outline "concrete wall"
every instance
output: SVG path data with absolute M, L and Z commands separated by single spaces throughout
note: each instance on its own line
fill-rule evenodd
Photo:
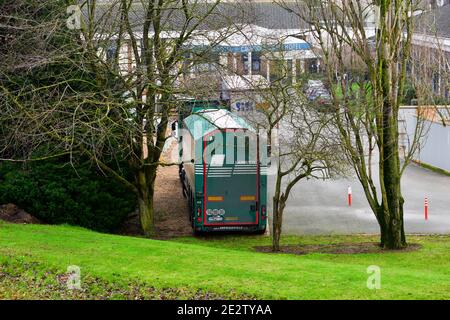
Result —
M 424 120 L 424 136 L 421 140 L 419 147 L 414 157 L 414 160 L 439 168 L 443 169 L 450 172 L 450 125 L 444 126 L 439 122 Z M 408 140 L 412 141 L 417 122 L 416 112 L 415 108 L 403 108 L 400 112 L 400 120 L 404 120 L 399 123 L 400 139 L 400 144 L 408 148 Z

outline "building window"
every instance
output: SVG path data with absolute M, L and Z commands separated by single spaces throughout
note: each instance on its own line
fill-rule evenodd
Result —
M 243 70 L 245 75 L 247 75 L 249 71 L 249 64 L 248 53 L 244 53 L 241 55 Z
M 296 68 L 296 80 L 299 81 L 303 79 L 303 61 L 299 59 L 298 58 L 295 62 Z
M 220 60 L 220 57 L 218 53 L 212 52 L 203 52 L 203 53 L 196 55 L 192 57 L 192 62 L 194 65 L 194 70 L 198 73 L 215 71 L 216 70 Z
M 248 54 L 246 53 L 238 53 L 235 55 L 236 59 L 236 70 L 235 70 L 238 75 L 248 75 L 249 71 L 249 66 L 250 62 L 248 58 Z
M 117 45 L 116 41 L 110 41 L 106 49 L 106 61 L 108 62 L 112 62 L 115 58 L 117 50 Z
M 433 77 L 432 81 L 433 85 L 433 92 L 435 93 L 439 93 L 440 81 L 440 77 L 438 73 L 433 73 Z
M 259 73 L 261 70 L 261 57 L 260 53 L 256 52 L 252 52 L 252 72 L 256 74 L 256 73 L 260 74 Z
M 411 61 L 408 61 L 406 64 L 406 73 L 407 75 L 411 75 L 412 73 L 412 65 Z
M 279 81 L 284 85 L 291 85 L 293 80 L 293 61 L 291 60 L 271 60 L 270 63 L 270 79 L 268 79 L 272 82 Z
M 305 60 L 306 64 L 306 68 L 307 72 L 312 73 L 317 73 L 319 72 L 318 63 L 318 59 L 309 59 Z

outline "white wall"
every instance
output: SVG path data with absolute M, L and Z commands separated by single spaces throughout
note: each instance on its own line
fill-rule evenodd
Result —
M 443 126 L 442 123 L 425 120 L 424 124 L 425 136 L 421 141 L 418 149 L 414 157 L 414 160 L 440 168 L 450 172 L 450 126 Z M 413 109 L 401 109 L 399 117 L 405 120 L 406 128 L 406 133 L 410 141 L 412 141 L 417 122 L 416 111 Z M 400 123 L 400 132 L 405 131 L 405 127 Z

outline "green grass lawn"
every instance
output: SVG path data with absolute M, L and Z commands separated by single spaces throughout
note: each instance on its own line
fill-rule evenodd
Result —
M 392 252 L 372 254 L 314 254 L 300 255 L 256 253 L 253 246 L 270 243 L 270 238 L 262 236 L 228 236 L 201 238 L 185 238 L 163 241 L 103 234 L 68 226 L 14 225 L 0 222 L 0 297 L 51 298 L 57 297 L 80 298 L 130 298 L 127 288 L 144 291 L 151 288 L 143 298 L 180 297 L 184 298 L 201 297 L 243 298 L 247 297 L 287 299 L 450 299 L 450 236 L 409 236 L 408 241 L 422 244 L 421 250 L 411 252 Z M 76 265 L 81 268 L 83 284 L 90 287 L 85 296 L 66 296 L 62 293 L 52 293 L 42 296 L 37 289 L 31 290 L 27 288 L 27 280 L 47 284 L 51 289 L 56 276 L 65 272 L 68 265 Z M 283 237 L 283 244 L 324 244 L 344 242 L 359 242 L 376 241 L 377 237 L 365 236 L 328 236 L 324 237 Z M 366 285 L 368 268 L 371 264 L 381 267 L 381 290 L 369 290 Z M 14 278 L 2 277 L 2 274 L 13 274 Z

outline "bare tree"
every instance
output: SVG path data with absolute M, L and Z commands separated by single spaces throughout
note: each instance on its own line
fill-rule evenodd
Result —
M 294 7 L 280 1 L 281 6 L 294 12 L 311 25 L 310 29 L 306 31 L 314 43 L 321 49 L 326 73 L 326 80 L 330 86 L 336 111 L 335 118 L 346 154 L 351 162 L 362 185 L 367 199 L 380 227 L 382 248 L 398 249 L 406 247 L 403 213 L 404 200 L 401 190 L 401 177 L 416 147 L 422 131 L 417 129 L 408 154 L 402 163 L 399 153 L 399 108 L 405 94 L 405 83 L 410 56 L 415 6 L 415 1 L 392 0 L 384 1 L 355 1 L 351 0 L 327 1 L 297 0 Z M 359 74 L 351 71 L 347 62 L 349 49 L 363 64 L 363 70 Z M 378 155 L 378 175 L 375 174 L 371 159 Z M 368 17 L 372 17 L 373 28 L 367 24 Z
M 274 252 L 279 250 L 284 210 L 291 192 L 295 185 L 304 179 L 328 179 L 343 173 L 344 167 L 339 143 L 332 129 L 332 122 L 330 117 L 306 103 L 303 99 L 293 98 L 297 93 L 291 91 L 289 99 L 282 101 L 281 104 L 288 104 L 289 108 L 281 119 L 277 145 L 271 157 L 276 166 L 275 179 L 275 186 L 272 209 L 273 215 L 272 244 Z M 281 130 L 288 133 L 282 135 Z M 284 108 L 278 105 L 277 109 Z
M 345 158 L 342 153 L 340 141 L 337 134 L 337 129 L 334 125 L 333 118 L 317 101 L 308 100 L 305 94 L 305 79 L 303 74 L 295 79 L 292 66 L 289 66 L 283 50 L 283 42 L 272 46 L 272 51 L 263 52 L 266 61 L 270 61 L 270 75 L 268 81 L 253 81 L 246 79 L 250 88 L 244 95 L 257 106 L 256 111 L 246 116 L 259 130 L 259 133 L 266 132 L 269 144 L 268 153 L 271 169 L 270 171 L 274 178 L 274 190 L 272 200 L 272 248 L 275 252 L 280 250 L 280 240 L 282 232 L 284 210 L 293 188 L 301 181 L 307 179 L 326 179 L 346 174 Z
M 172 164 L 160 161 L 167 137 L 167 126 L 172 112 L 176 111 L 180 96 L 190 94 L 179 84 L 184 62 L 193 50 L 200 56 L 211 50 L 237 28 L 231 21 L 237 17 L 217 9 L 221 0 L 211 2 L 178 0 L 147 1 L 118 0 L 103 2 L 94 0 L 82 2 L 80 9 L 74 8 L 70 18 L 80 18 L 79 28 L 68 29 L 66 8 L 72 1 L 48 0 L 44 2 L 9 1 L 2 7 L 0 27 L 6 31 L 1 38 L 6 43 L 1 49 L 5 56 L 1 63 L 0 86 L 2 107 L 0 117 L 3 136 L 0 140 L 3 158 L 29 160 L 39 154 L 45 157 L 69 153 L 74 161 L 79 156 L 89 157 L 107 174 L 123 183 L 138 199 L 141 224 L 146 236 L 155 235 L 153 200 L 157 167 Z M 193 49 L 199 38 L 208 38 L 209 45 Z M 195 58 L 191 58 L 191 65 L 196 63 Z

